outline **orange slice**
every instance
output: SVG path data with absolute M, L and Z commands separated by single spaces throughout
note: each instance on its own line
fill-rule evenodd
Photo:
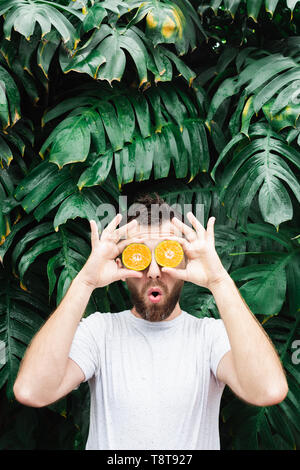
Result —
M 176 267 L 182 260 L 184 255 L 182 247 L 178 241 L 172 240 L 164 240 L 157 245 L 155 249 L 155 258 L 158 264 L 165 267 Z
M 149 265 L 151 261 L 152 256 L 151 251 L 145 244 L 136 243 L 132 243 L 125 248 L 122 253 L 122 261 L 126 268 L 138 271 L 146 269 Z

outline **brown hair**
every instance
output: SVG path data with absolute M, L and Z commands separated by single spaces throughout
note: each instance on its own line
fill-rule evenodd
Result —
M 148 226 L 155 225 L 160 227 L 163 222 L 172 220 L 175 215 L 179 220 L 182 220 L 181 210 L 176 210 L 176 208 L 172 207 L 156 192 L 143 192 L 136 195 L 129 207 L 129 213 L 130 211 L 130 207 L 137 205 L 133 208 L 136 213 L 132 215 L 128 214 L 126 223 L 128 223 L 132 220 L 137 218 L 140 225 L 144 226 Z M 153 205 L 156 205 L 156 209 L 160 209 L 157 213 L 152 211 Z M 122 256 L 121 253 L 118 257 L 121 261 L 123 267 Z M 184 233 L 182 236 L 184 237 Z
M 135 214 L 129 214 L 127 217 L 127 223 L 134 219 L 138 218 L 140 224 L 145 225 L 150 225 L 152 224 L 161 226 L 164 221 L 170 221 L 175 216 L 181 220 L 182 220 L 182 215 L 179 211 L 172 207 L 156 192 L 152 193 L 149 192 L 145 193 L 139 193 L 135 198 L 131 207 Z

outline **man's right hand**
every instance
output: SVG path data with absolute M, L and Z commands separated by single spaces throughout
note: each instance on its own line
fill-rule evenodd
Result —
M 142 273 L 137 271 L 127 269 L 118 267 L 115 260 L 129 243 L 143 243 L 142 239 L 126 239 L 120 240 L 126 233 L 128 229 L 133 228 L 137 223 L 136 219 L 130 222 L 117 229 L 116 227 L 120 222 L 122 218 L 122 214 L 117 214 L 102 232 L 100 239 L 97 225 L 94 220 L 90 220 L 91 234 L 91 246 L 92 250 L 88 259 L 78 275 L 79 278 L 90 287 L 94 288 L 103 287 L 111 283 L 127 277 L 142 277 Z

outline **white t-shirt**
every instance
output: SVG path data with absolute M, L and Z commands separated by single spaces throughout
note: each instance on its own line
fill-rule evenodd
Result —
M 116 313 L 94 313 L 80 321 L 68 356 L 79 365 L 89 383 L 91 396 L 89 433 L 86 446 L 86 450 L 169 450 L 220 449 L 219 428 L 219 416 L 220 400 L 225 385 L 216 379 L 217 368 L 220 360 L 225 353 L 231 349 L 225 327 L 221 319 L 205 318 L 200 319 L 182 311 L 176 319 L 159 322 L 151 322 L 134 316 L 130 310 Z

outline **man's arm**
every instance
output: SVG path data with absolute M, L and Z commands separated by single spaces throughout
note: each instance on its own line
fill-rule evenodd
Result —
M 71 391 L 84 380 L 84 373 L 76 363 L 68 357 L 76 330 L 83 315 L 92 292 L 96 287 L 103 287 L 122 278 L 131 277 L 140 277 L 141 273 L 123 268 L 119 268 L 115 259 L 131 240 L 126 240 L 119 241 L 129 227 L 137 223 L 134 220 L 118 229 L 115 228 L 121 220 L 119 213 L 103 231 L 100 240 L 96 223 L 91 220 L 91 237 L 92 251 L 86 263 L 72 282 L 65 296 L 57 308 L 33 339 L 25 354 L 13 389 L 16 399 L 25 405 L 37 407 L 45 406 L 57 400 Z
M 185 237 L 172 237 L 182 244 L 187 260 L 185 269 L 163 267 L 162 271 L 176 278 L 208 288 L 213 294 L 221 317 L 225 325 L 231 347 L 231 351 L 225 354 L 218 367 L 217 375 L 220 380 L 225 383 L 240 397 L 250 403 L 260 406 L 265 406 L 278 403 L 284 399 L 288 391 L 286 377 L 274 347 L 263 329 L 252 313 L 236 287 L 234 282 L 224 268 L 215 248 L 214 233 L 214 217 L 209 218 L 206 230 L 194 215 L 190 211 L 187 216 L 195 231 L 175 217 L 171 220 L 177 228 L 181 230 Z
M 269 338 L 260 324 L 250 310 L 230 276 L 225 274 L 218 280 L 209 286 L 214 298 L 228 335 L 232 350 L 225 354 L 218 365 L 217 378 L 228 385 L 241 399 L 258 406 L 268 406 L 276 404 L 282 401 L 288 392 L 288 387 L 284 371 L 279 358 Z
M 68 357 L 71 346 L 78 324 L 82 317 L 91 294 L 92 288 L 84 283 L 78 275 L 72 282 L 65 296 L 58 307 L 35 336 L 25 354 L 13 389 L 16 399 L 24 405 L 38 407 L 45 406 L 57 400 L 71 391 L 84 380 L 84 375 L 79 366 Z

